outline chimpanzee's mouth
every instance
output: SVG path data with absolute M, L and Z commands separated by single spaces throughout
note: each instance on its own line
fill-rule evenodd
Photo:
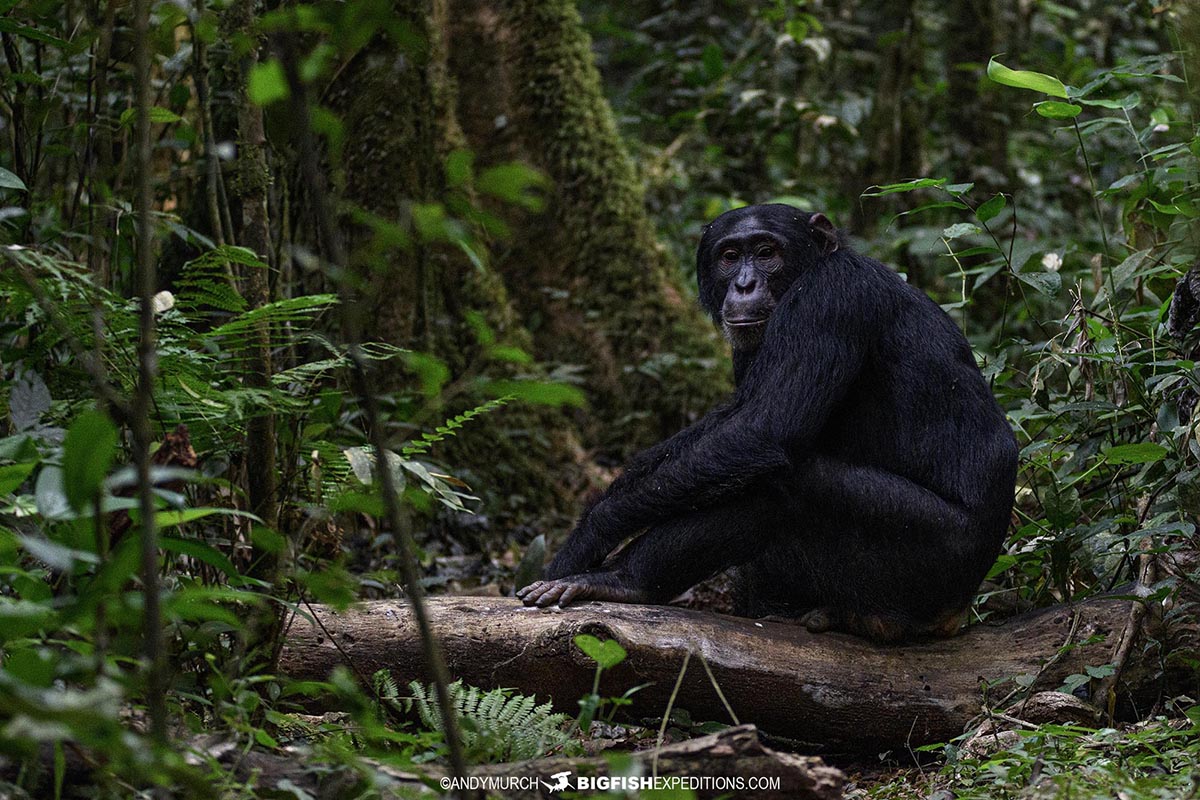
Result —
M 759 318 L 749 318 L 725 319 L 725 324 L 731 327 L 753 327 L 767 323 L 768 317 L 761 317 Z

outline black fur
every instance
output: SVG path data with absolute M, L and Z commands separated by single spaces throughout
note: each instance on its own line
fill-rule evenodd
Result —
M 586 599 L 663 603 L 720 570 L 737 567 L 741 613 L 801 617 L 812 630 L 841 629 L 884 640 L 952 632 L 1002 545 L 1011 512 L 1017 459 L 1015 439 L 960 330 L 934 302 L 878 262 L 850 251 L 825 218 L 781 204 L 742 208 L 719 216 L 703 233 L 697 259 L 701 304 L 731 339 L 737 388 L 732 400 L 675 436 L 635 456 L 603 496 L 585 514 L 540 581 L 518 593 L 528 605 Z M 761 325 L 732 325 L 729 320 L 753 320 L 765 311 L 770 319 Z M 640 535 L 609 560 L 624 539 Z

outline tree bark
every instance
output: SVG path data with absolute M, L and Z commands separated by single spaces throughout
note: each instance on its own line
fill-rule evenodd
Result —
M 397 14 L 424 46 L 407 50 L 382 37 L 370 44 L 348 64 L 325 94 L 324 101 L 341 117 L 345 130 L 354 132 L 334 163 L 334 193 L 352 207 L 403 226 L 410 225 L 414 203 L 437 204 L 449 199 L 443 162 L 450 152 L 467 146 L 455 115 L 455 85 L 447 74 L 445 11 L 440 1 L 397 5 Z M 531 341 L 498 271 L 477 268 L 455 247 L 415 239 L 408 248 L 380 245 L 359 225 L 343 219 L 351 249 L 348 257 L 374 278 L 357 305 L 365 341 L 384 341 L 435 356 L 449 367 L 452 382 L 467 389 L 443 408 L 427 409 L 421 424 L 432 424 L 488 399 L 469 390 L 475 378 L 511 378 L 520 366 L 484 362 L 476 331 L 467 320 L 467 311 L 479 314 L 498 342 L 532 352 Z M 472 421 L 470 434 L 441 443 L 435 452 L 484 498 L 483 514 L 503 531 L 549 517 L 559 524 L 574 513 L 573 491 L 579 482 L 574 421 L 560 410 L 513 405 Z M 393 367 L 376 377 L 381 390 L 411 389 L 414 382 L 407 371 Z
M 849 173 L 853 184 L 848 187 L 848 196 L 856 196 L 871 186 L 922 176 L 922 159 L 925 124 L 923 110 L 914 89 L 914 77 L 920 73 L 922 58 L 921 20 L 915 9 L 915 0 L 888 0 L 877 9 L 872 8 L 871 30 L 878 55 L 876 81 L 870 111 L 862 127 L 862 138 L 868 149 L 859 169 Z M 883 199 L 882 209 L 893 213 L 912 203 L 906 195 L 896 195 Z M 851 230 L 861 230 L 867 227 L 863 205 L 855 202 L 852 206 Z M 881 214 L 881 206 L 877 204 L 870 208 L 872 214 Z
M 507 0 L 498 4 L 454 3 L 450 63 L 459 85 L 458 114 L 471 146 L 485 159 L 526 161 L 543 171 L 554 184 L 546 214 L 525 224 L 498 268 L 510 283 L 531 288 L 512 295 L 524 318 L 538 321 L 532 331 L 537 358 L 546 362 L 584 365 L 593 416 L 583 438 L 617 459 L 675 432 L 713 407 L 729 386 L 718 336 L 681 285 L 680 272 L 657 241 L 635 166 L 620 138 L 596 68 L 589 39 L 571 0 Z
M 629 658 L 602 676 L 600 695 L 619 696 L 632 686 L 650 684 L 633 695 L 632 716 L 662 716 L 687 651 L 706 661 L 738 721 L 752 722 L 766 733 L 826 751 L 868 753 L 951 740 L 988 704 L 996 705 L 1027 677 L 1033 680 L 1029 690 L 1056 689 L 1065 677 L 1111 661 L 1104 637 L 1124 623 L 1129 603 L 1108 598 L 1040 610 L 996 626 L 977 625 L 954 639 L 887 647 L 842 634 L 812 635 L 800 626 L 664 607 L 590 603 L 565 609 L 529 609 L 510 598 L 432 597 L 429 611 L 453 676 L 480 687 L 505 686 L 552 699 L 561 711 L 576 712 L 575 701 L 590 691 L 596 665 L 573 644 L 574 636 L 585 633 L 620 642 Z M 399 603 L 383 601 L 364 604 L 340 614 L 318 606 L 313 623 L 298 617 L 291 623 L 279 670 L 295 679 L 324 679 L 335 666 L 349 662 L 361 677 L 387 668 L 399 683 L 423 678 L 419 640 L 408 609 Z M 675 703 L 697 719 L 733 722 L 698 658 L 692 658 Z M 1156 658 L 1135 661 L 1124 670 L 1124 696 L 1158 690 Z
M 996 43 L 997 17 L 994 0 L 955 0 L 947 17 L 944 52 L 947 82 L 945 109 L 952 163 L 967 170 L 966 175 L 956 174 L 982 184 L 985 188 L 998 189 L 1010 184 L 1006 177 L 1008 130 L 1002 119 L 1001 93 L 983 83 L 987 57 L 1001 50 Z
M 459 190 L 448 186 L 443 164 L 450 153 L 463 148 L 475 154 L 476 174 L 502 162 L 521 161 L 538 168 L 554 182 L 545 213 L 533 215 L 483 197 L 469 200 L 505 222 L 511 234 L 493 245 L 491 264 L 481 271 L 452 246 L 414 241 L 410 248 L 373 249 L 372 237 L 359 227 L 349 239 L 362 245 L 350 258 L 368 259 L 378 283 L 364 291 L 365 336 L 432 354 L 447 363 L 455 386 L 467 385 L 480 371 L 486 377 L 536 376 L 557 368 L 568 375 L 583 373 L 590 412 L 509 408 L 472 423 L 473 433 L 440 445 L 437 453 L 490 502 L 483 509 L 503 530 L 556 514 L 573 516 L 587 483 L 599 484 L 580 463 L 597 450 L 611 463 L 682 428 L 716 405 L 729 386 L 723 345 L 681 285 L 677 269 L 657 242 L 633 163 L 620 141 L 577 12 L 568 0 L 538 3 L 509 0 L 495 4 L 427 2 L 397 5 L 397 13 L 426 46 L 410 52 L 380 37 L 347 64 L 323 98 L 353 134 L 335 159 L 337 193 L 351 207 L 406 225 L 416 203 L 449 203 Z M 481 363 L 475 330 L 466 320 L 468 311 L 481 313 L 498 341 L 525 349 L 548 368 Z M 483 398 L 460 395 L 445 410 L 449 416 Z M 395 369 L 385 390 L 412 386 L 408 375 Z
M 248 92 L 249 75 L 258 61 L 257 48 L 251 47 L 239 62 L 237 179 L 231 191 L 240 200 L 241 215 L 236 233 L 237 243 L 251 250 L 267 265 L 272 251 L 267 203 L 267 190 L 272 180 L 268 165 L 263 110 L 250 99 Z M 270 528 L 278 528 L 279 512 L 276 460 L 276 430 L 274 412 L 269 408 L 248 420 L 245 444 L 246 482 L 251 510 Z M 265 320 L 254 325 L 246 358 L 245 383 L 251 388 L 268 389 L 273 375 L 269 325 Z M 261 308 L 271 302 L 267 267 L 242 267 L 240 276 L 241 292 L 251 309 Z M 242 0 L 231 13 L 246 26 L 241 32 L 251 37 L 257 0 Z M 278 556 L 273 553 L 258 553 L 258 576 L 272 584 L 277 580 Z

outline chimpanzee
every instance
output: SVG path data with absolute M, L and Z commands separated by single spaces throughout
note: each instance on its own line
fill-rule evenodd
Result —
M 636 455 L 602 497 L 588 508 L 541 580 L 517 592 L 527 606 L 589 600 L 655 603 L 667 602 L 696 583 L 733 566 L 737 607 L 743 615 L 798 618 L 810 631 L 843 630 L 883 642 L 956 633 L 975 591 L 1000 550 L 1011 513 L 1017 461 L 1016 441 L 959 328 L 931 299 L 875 260 L 854 253 L 824 215 L 772 203 L 728 211 L 704 229 L 697 256 L 700 303 L 732 343 L 736 390 L 731 401 L 667 440 Z

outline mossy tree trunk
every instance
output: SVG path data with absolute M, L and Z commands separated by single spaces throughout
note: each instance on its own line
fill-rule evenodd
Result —
M 672 433 L 704 413 L 727 390 L 721 342 L 680 283 L 679 271 L 658 242 L 645 209 L 643 188 L 618 132 L 578 13 L 570 0 L 508 0 L 493 5 L 455 0 L 449 61 L 459 86 L 459 116 L 471 146 L 487 159 L 519 159 L 535 165 L 554 182 L 548 213 L 524 226 L 498 267 L 510 285 L 523 287 L 512 296 L 523 318 L 530 321 L 537 357 L 549 364 L 582 366 L 592 407 L 585 439 L 604 453 L 618 457 Z
M 655 238 L 633 164 L 619 139 L 579 17 L 570 2 L 432 3 L 396 5 L 397 11 L 426 44 L 424 53 L 405 53 L 387 39 L 374 42 L 346 67 L 324 99 L 341 115 L 347 136 L 337 173 L 340 193 L 351 205 L 387 220 L 408 220 L 415 203 L 444 202 L 456 189 L 447 185 L 444 167 L 448 154 L 463 148 L 475 154 L 478 170 L 509 160 L 536 166 L 553 181 L 547 209 L 540 215 L 487 206 L 505 217 L 513 233 L 493 246 L 494 262 L 482 271 L 451 246 L 419 243 L 382 252 L 363 247 L 359 256 L 371 259 L 378 281 L 363 294 L 370 313 L 365 335 L 433 354 L 449 365 L 453 381 L 480 368 L 480 347 L 466 312 L 481 313 L 499 340 L 520 346 L 549 368 L 570 367 L 581 373 L 589 404 L 587 411 L 505 408 L 455 439 L 445 460 L 465 471 L 477 490 L 505 502 L 511 523 L 547 507 L 573 513 L 587 467 L 579 455 L 589 449 L 618 458 L 679 429 L 714 405 L 727 386 L 722 344 L 680 285 L 677 270 Z M 492 364 L 482 367 L 502 378 L 512 365 Z M 406 379 L 399 374 L 391 387 L 400 389 Z
M 382 37 L 371 43 L 343 70 L 324 98 L 342 119 L 347 141 L 334 170 L 337 194 L 355 209 L 401 227 L 410 223 L 416 206 L 446 202 L 450 190 L 444 168 L 447 155 L 466 146 L 453 111 L 454 85 L 447 79 L 442 0 L 396 5 L 396 12 L 421 44 L 420 49 L 404 48 Z M 379 247 L 381 239 L 346 216 L 352 260 L 359 260 L 359 274 L 372 275 L 371 283 L 360 290 L 363 339 L 383 341 L 437 357 L 449 367 L 452 395 L 445 404 L 419 411 L 420 424 L 429 425 L 488 399 L 471 391 L 473 376 L 512 377 L 513 365 L 485 363 L 478 333 L 467 318 L 473 313 L 483 320 L 497 341 L 531 351 L 529 336 L 518 320 L 502 278 L 491 269 L 481 269 L 451 245 L 413 240 L 404 246 Z M 471 422 L 469 430 L 439 446 L 434 455 L 450 464 L 489 504 L 483 511 L 509 529 L 530 515 L 564 519 L 575 512 L 571 488 L 577 481 L 573 455 L 577 448 L 568 419 L 559 411 L 512 405 Z M 399 364 L 376 378 L 380 390 L 411 390 L 417 383 Z M 396 431 L 395 439 L 412 433 Z

